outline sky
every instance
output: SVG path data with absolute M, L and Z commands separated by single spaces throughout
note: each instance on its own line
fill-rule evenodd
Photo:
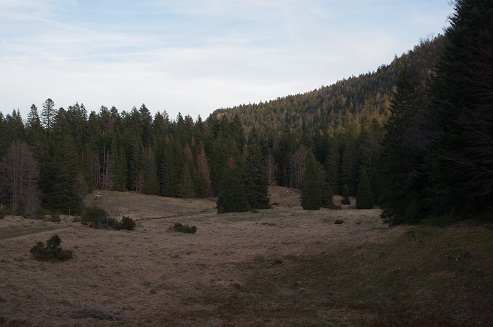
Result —
M 7 114 L 18 109 L 25 120 L 32 104 L 40 110 L 46 99 L 51 98 L 57 108 L 83 103 L 88 111 L 99 111 L 102 106 L 127 112 L 144 104 L 153 113 L 166 111 L 172 120 L 179 114 L 207 118 L 215 109 L 270 100 L 289 95 L 307 92 L 343 79 L 373 71 L 411 49 L 423 39 L 442 33 L 454 8 L 447 0 L 142 0 L 0 0 L 0 112 Z

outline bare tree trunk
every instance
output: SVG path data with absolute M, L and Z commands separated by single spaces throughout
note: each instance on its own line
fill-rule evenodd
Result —
M 4 192 L 10 200 L 10 206 L 13 215 L 18 214 L 33 214 L 39 206 L 40 202 L 40 194 L 38 186 L 39 174 L 38 164 L 32 152 L 27 144 L 22 141 L 14 141 L 7 153 L 0 163 L 1 183 Z

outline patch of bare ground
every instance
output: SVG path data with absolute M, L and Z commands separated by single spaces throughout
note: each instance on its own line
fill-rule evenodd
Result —
M 303 211 L 299 206 L 298 195 L 289 194 L 293 190 L 271 189 L 271 202 L 280 202 L 272 209 L 253 212 L 216 215 L 212 200 L 182 200 L 127 194 L 108 193 L 105 200 L 122 213 L 140 219 L 139 227 L 133 231 L 94 230 L 78 223 L 62 222 L 56 232 L 61 238 L 63 249 L 73 249 L 74 256 L 71 260 L 59 263 L 39 262 L 30 257 L 29 249 L 37 241 L 43 241 L 56 233 L 52 230 L 0 239 L 0 326 L 295 326 L 484 326 L 493 320 L 493 298 L 489 288 L 493 284 L 492 231 L 481 224 L 462 223 L 446 227 L 421 226 L 388 228 L 380 222 L 379 210 L 337 210 Z M 197 234 L 184 234 L 168 231 L 169 226 L 176 221 L 197 226 Z M 23 218 L 9 218 L 0 221 L 0 229 L 5 223 L 21 226 L 27 222 Z M 342 220 L 343 224 L 333 224 L 337 220 Z

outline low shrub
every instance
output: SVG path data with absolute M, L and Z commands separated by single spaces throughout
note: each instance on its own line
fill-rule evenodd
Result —
M 110 217 L 108 213 L 101 207 L 94 206 L 85 209 L 82 214 L 80 218 L 81 224 L 87 225 L 92 228 L 101 229 L 110 229 L 119 230 L 123 229 L 127 230 L 131 230 L 135 229 L 136 225 L 135 221 L 131 218 L 125 215 L 120 222 L 116 218 Z
M 53 222 L 60 222 L 61 220 L 61 219 L 59 215 L 47 215 L 49 216 L 45 216 L 44 220 L 46 221 Z
M 5 209 L 1 208 L 0 209 L 0 220 L 4 219 L 6 214 L 5 211 Z
M 131 230 L 135 229 L 136 225 L 135 221 L 131 218 L 127 216 L 124 216 L 119 224 L 121 229 L 127 230 Z
M 88 225 L 93 228 L 102 228 L 109 227 L 113 223 L 110 218 L 107 212 L 103 208 L 95 206 L 85 208 L 81 216 L 81 224 Z
M 30 253 L 34 256 L 35 259 L 42 261 L 52 261 L 52 262 L 69 260 L 72 256 L 72 250 L 63 250 L 60 245 L 61 243 L 61 239 L 58 235 L 54 235 L 49 239 L 45 243 L 40 241 L 30 249 Z
M 189 226 L 188 224 L 184 225 L 180 223 L 176 222 L 171 228 L 172 232 L 173 231 L 184 233 L 188 233 L 192 234 L 196 233 L 197 229 L 197 227 L 195 226 Z
M 336 219 L 338 220 L 335 220 L 334 224 L 343 224 L 344 222 L 344 221 L 340 219 Z

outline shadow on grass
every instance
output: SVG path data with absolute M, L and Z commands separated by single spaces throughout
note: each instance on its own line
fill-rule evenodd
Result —
M 493 284 L 492 231 L 480 226 L 454 226 L 449 227 L 417 226 L 402 235 L 383 244 L 370 243 L 363 245 L 334 250 L 329 248 L 320 249 L 320 254 L 307 256 L 288 256 L 258 257 L 251 262 L 239 264 L 238 270 L 242 272 L 243 280 L 225 286 L 211 286 L 203 289 L 201 298 L 195 301 L 209 304 L 214 308 L 207 313 L 211 316 L 220 317 L 232 326 L 444 326 L 484 326 L 493 320 L 493 296 L 490 290 Z

